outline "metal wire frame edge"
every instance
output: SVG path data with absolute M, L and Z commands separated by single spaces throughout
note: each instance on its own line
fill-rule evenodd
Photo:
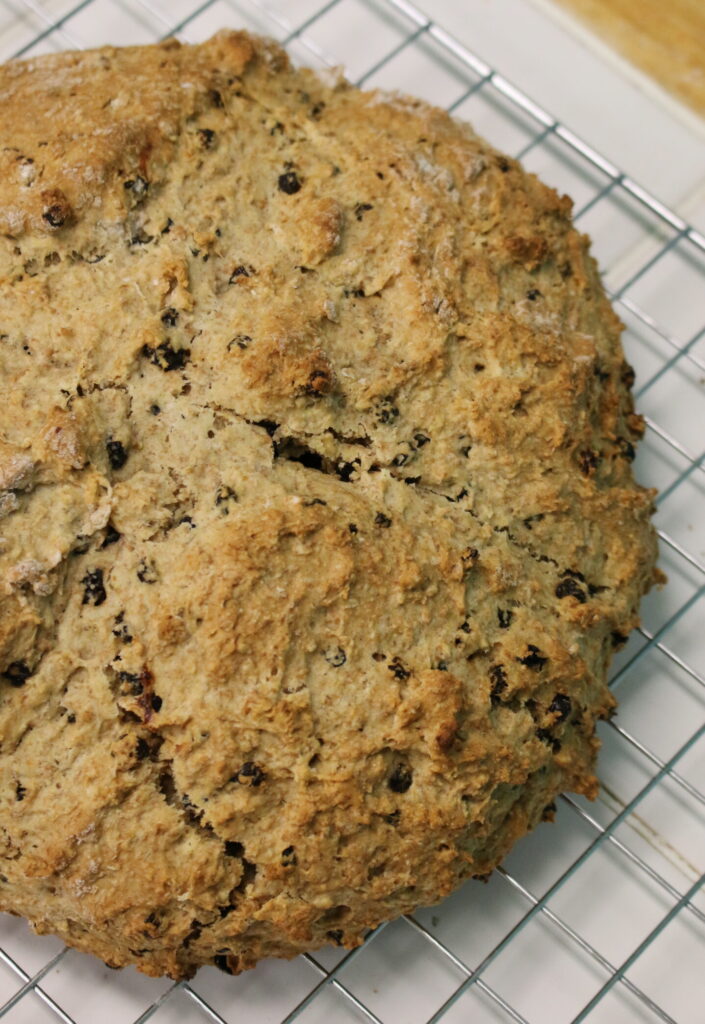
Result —
M 23 998 L 32 992 L 36 994 L 54 1014 L 66 1024 L 76 1024 L 72 1017 L 38 984 L 46 974 L 57 965 L 68 952 L 68 947 L 64 947 L 41 968 L 33 975 L 28 974 L 4 949 L 0 948 L 0 960 L 25 982 L 0 1008 L 0 1017 L 4 1016 Z
M 546 891 L 537 903 L 503 937 L 474 970 L 471 976 L 466 979 L 426 1023 L 435 1024 L 439 1020 L 501 953 L 511 941 L 548 902 L 588 858 L 629 816 L 636 807 L 663 779 L 674 765 L 705 735 L 705 723 L 703 723 L 681 746 L 664 765 L 662 769 L 655 773 L 583 852 L 575 859 Z
M 662 529 L 658 527 L 657 532 L 658 537 L 668 546 L 678 554 L 694 568 L 702 574 L 705 574 L 705 565 L 693 556 L 672 537 Z
M 541 907 L 541 914 L 557 927 L 576 945 L 585 952 L 611 976 L 615 973 L 616 969 L 610 961 L 552 910 L 545 905 Z M 657 1016 L 667 1024 L 678 1024 L 654 1001 L 628 978 L 622 976 L 619 980 L 643 1003 Z M 539 902 L 539 898 L 503 868 L 499 867 L 498 874 L 535 907 Z
M 96 0 L 81 0 L 76 4 L 57 18 L 52 20 L 47 16 L 46 20 L 47 24 L 46 28 L 35 34 L 31 40 L 13 53 L 12 59 L 17 59 L 23 57 L 30 50 L 39 43 L 50 36 L 55 31 L 64 31 L 63 26 L 75 16 L 85 9 L 93 4 Z M 28 9 L 33 10 L 32 5 L 23 0 Z
M 328 983 L 337 982 L 337 975 L 368 946 L 373 938 L 388 925 L 384 922 L 368 934 L 361 946 L 349 951 L 334 968 L 328 971 L 310 954 L 303 954 L 302 959 L 306 961 L 316 973 L 323 976 L 295 1006 L 289 1011 L 279 1024 L 288 1024 L 299 1016 Z M 181 990 L 218 1024 L 229 1024 L 226 1020 L 219 1014 L 189 982 L 180 981 L 175 983 L 150 1004 L 131 1024 L 144 1024 L 170 999 Z M 369 1020 L 376 1020 L 372 1012 L 341 984 L 337 983 L 338 990 L 367 1015 Z
M 590 955 L 592 959 L 604 969 L 611 973 L 615 970 L 612 964 L 594 947 L 553 911 L 544 905 L 540 910 L 552 924 L 557 927 L 579 948 Z M 468 979 L 474 971 L 459 957 L 454 953 L 436 936 L 412 916 L 406 916 L 405 920 L 410 924 L 453 963 Z M 624 985 L 667 1024 L 678 1024 L 652 1000 L 628 979 L 624 979 Z M 508 872 L 505 867 L 501 866 L 496 869 L 498 875 L 509 884 L 534 906 L 539 903 L 539 899 Z M 478 978 L 475 983 L 517 1021 L 525 1022 L 525 1018 L 492 989 L 482 978 Z M 675 895 L 678 899 L 681 894 L 675 891 Z
M 456 954 L 412 915 L 405 915 L 403 919 L 419 934 L 443 955 L 462 973 L 467 977 L 473 972 L 460 957 Z M 528 1021 L 482 979 L 478 979 L 477 986 L 508 1014 L 518 1024 L 528 1024 Z
M 349 951 L 300 1001 L 287 1014 L 280 1024 L 291 1024 L 311 1003 L 326 986 L 330 982 L 337 980 L 337 976 L 370 945 L 374 938 L 386 928 L 389 922 L 383 922 L 367 935 L 364 941 L 360 946 Z M 316 968 L 320 970 L 322 966 L 309 954 L 305 954 L 303 958 L 310 962 L 314 961 Z
M 636 653 L 640 655 L 654 649 L 658 650 L 701 686 L 705 688 L 705 680 L 700 674 L 666 646 L 659 641 L 657 635 L 652 633 L 640 626 L 637 631 L 645 638 L 646 642 Z M 664 761 L 645 744 L 612 719 L 608 721 L 607 725 L 630 745 L 659 768 L 663 767 Z M 670 770 L 669 777 L 694 799 L 705 807 L 705 795 L 678 773 Z M 664 631 L 667 632 L 673 620 L 677 621 L 685 613 L 680 609 L 664 627 Z M 624 679 L 620 671 L 610 682 L 610 687 L 614 687 Z M 633 659 L 624 666 L 625 670 L 629 670 L 637 660 L 636 654 Z
M 610 681 L 610 687 L 616 687 L 637 662 L 641 660 L 648 651 L 658 643 L 661 639 L 705 594 L 705 583 L 702 583 L 659 628 L 634 654 L 615 674 Z
M 698 892 L 705 883 L 705 873 L 703 873 L 680 899 L 647 935 L 594 996 L 590 1000 L 579 1014 L 573 1019 L 572 1024 L 581 1024 L 613 986 L 625 977 L 626 972 L 648 948 L 684 907 Z
M 693 456 L 675 439 L 648 416 L 644 416 L 644 420 L 648 429 L 650 430 L 688 461 L 688 466 L 666 487 L 662 489 L 656 497 L 655 502 L 657 506 L 663 505 L 668 498 L 698 469 L 705 474 L 705 450 L 698 456 Z
M 607 837 L 609 844 L 614 846 L 654 882 L 667 892 L 676 901 L 681 898 L 682 893 L 641 857 L 611 832 Z M 596 819 L 569 794 L 563 793 L 560 797 L 561 801 L 571 809 L 573 813 L 589 824 L 591 828 L 601 834 L 605 832 L 605 826 L 601 825 Z M 688 903 L 687 908 L 701 923 L 705 925 L 705 912 L 693 903 Z
M 705 593 L 705 584 L 702 584 L 654 634 L 640 626 L 638 631 L 646 641 L 609 681 L 610 688 L 614 688 L 621 683 L 632 668 L 648 653 L 655 648 L 705 689 L 705 678 L 660 641 L 660 637 L 665 636 L 670 630 L 697 602 Z M 625 729 L 614 721 L 610 719 L 608 726 L 645 757 L 659 768 L 664 767 L 664 761 L 647 746 Z M 695 800 L 705 806 L 705 795 L 678 773 L 671 770 L 667 775 Z

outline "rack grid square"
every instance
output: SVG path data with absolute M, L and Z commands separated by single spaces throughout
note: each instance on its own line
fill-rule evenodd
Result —
M 13 1024 L 63 1021 L 67 1024 L 154 1024 L 337 1022 L 519 1024 L 644 1024 L 655 1021 L 699 1024 L 705 999 L 705 978 L 701 966 L 705 927 L 705 652 L 702 636 L 705 604 L 705 238 L 406 0 L 0 0 L 0 60 L 111 43 L 144 43 L 170 35 L 193 43 L 222 27 L 242 27 L 272 35 L 286 45 L 295 61 L 321 68 L 341 63 L 351 79 L 368 87 L 414 92 L 472 122 L 480 133 L 574 198 L 577 226 L 591 235 L 607 288 L 625 325 L 625 350 L 636 371 L 636 396 L 648 428 L 635 465 L 639 480 L 659 489 L 657 524 L 669 586 L 644 601 L 642 626 L 614 661 L 611 684 L 620 698 L 620 715 L 601 727 L 600 796 L 595 804 L 569 795 L 561 797 L 554 826 L 543 826 L 519 843 L 487 884 L 468 883 L 444 903 L 374 930 L 358 950 L 326 949 L 291 962 L 268 961 L 236 979 L 204 967 L 189 984 L 143 978 L 132 968 L 117 973 L 50 938 L 33 936 L 23 921 L 0 915 L 0 1016 Z

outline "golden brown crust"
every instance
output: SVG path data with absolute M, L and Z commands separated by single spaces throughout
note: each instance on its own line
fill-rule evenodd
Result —
M 207 961 L 238 971 L 269 955 L 291 956 L 331 940 L 354 945 L 369 925 L 443 897 L 466 876 L 487 874 L 564 788 L 594 795 L 595 722 L 614 707 L 604 681 L 613 646 L 637 623 L 638 601 L 653 577 L 652 495 L 634 484 L 629 463 L 642 425 L 632 408 L 617 319 L 607 303 L 586 239 L 571 228 L 570 204 L 448 116 L 418 101 L 363 92 L 292 68 L 278 46 L 240 33 L 223 33 L 201 47 L 161 46 L 53 56 L 0 68 L 0 673 L 0 801 L 1 905 L 110 962 L 182 978 Z

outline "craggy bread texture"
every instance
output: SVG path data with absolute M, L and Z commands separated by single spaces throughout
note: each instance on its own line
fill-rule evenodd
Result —
M 634 484 L 630 464 L 642 425 L 628 394 L 632 379 L 586 238 L 571 228 L 570 204 L 447 115 L 416 100 L 369 93 L 293 68 L 277 45 L 236 31 L 194 48 L 175 44 L 44 57 L 0 69 L 0 738 L 0 905 L 108 962 L 181 978 L 208 962 L 236 972 L 269 955 L 291 956 L 331 941 L 354 946 L 370 925 L 445 897 L 465 877 L 487 875 L 517 839 L 546 815 L 562 789 L 594 795 L 595 722 L 615 705 L 604 681 L 612 650 L 637 622 L 638 600 L 654 579 L 653 495 Z

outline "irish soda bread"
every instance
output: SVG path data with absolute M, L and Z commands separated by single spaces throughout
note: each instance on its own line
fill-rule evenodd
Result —
M 354 946 L 370 925 L 440 899 L 467 877 L 488 875 L 519 837 L 545 817 L 562 789 L 594 795 L 595 724 L 614 707 L 604 681 L 612 652 L 636 623 L 639 600 L 654 578 L 653 495 L 634 484 L 630 464 L 642 425 L 629 396 L 632 375 L 586 239 L 571 228 L 571 204 L 439 110 L 414 100 L 369 93 L 291 66 L 277 45 L 235 31 L 194 47 L 168 42 L 152 47 L 64 54 L 6 65 L 0 72 L 0 697 L 0 906 L 108 962 L 179 978 L 208 962 L 236 972 L 269 955 L 290 956 L 330 941 Z

